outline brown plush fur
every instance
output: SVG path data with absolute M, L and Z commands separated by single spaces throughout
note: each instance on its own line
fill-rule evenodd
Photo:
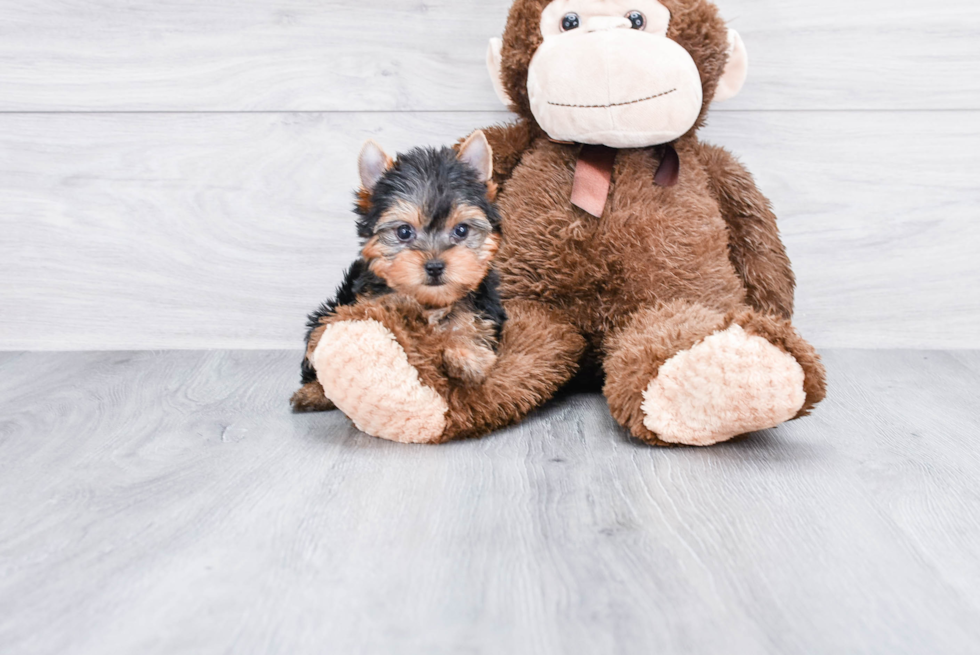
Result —
M 540 42 L 539 15 L 549 0 L 517 0 L 511 11 L 503 41 L 503 83 L 520 118 L 515 124 L 485 131 L 494 150 L 496 179 L 503 185 L 499 203 L 504 219 L 504 240 L 498 258 L 503 297 L 535 301 L 562 310 L 562 317 L 591 344 L 606 373 L 605 390 L 613 415 L 636 436 L 657 444 L 658 438 L 642 425 L 642 392 L 665 360 L 734 322 L 792 354 L 804 369 L 807 400 L 801 416 L 825 396 L 825 372 L 813 348 L 798 336 L 789 321 L 793 311 L 794 280 L 771 207 L 745 169 L 725 150 L 699 143 L 695 132 L 702 126 L 726 61 L 726 28 L 713 4 L 704 0 L 662 0 L 672 14 L 668 36 L 687 48 L 701 73 L 705 101 L 698 121 L 691 131 L 673 144 L 682 163 L 678 185 L 660 188 L 651 182 L 659 161 L 659 148 L 619 150 L 604 215 L 598 220 L 569 204 L 578 146 L 553 143 L 542 134 L 531 115 L 526 88 L 528 64 Z
M 722 148 L 699 143 L 700 159 L 708 174 L 710 189 L 717 200 L 730 233 L 729 253 L 732 264 L 745 285 L 748 303 L 758 311 L 778 314 L 788 319 L 793 316 L 795 278 L 779 234 L 771 204 L 755 185 L 753 178 L 731 154 Z
M 549 398 L 586 361 L 599 361 L 605 376 L 605 391 L 613 416 L 635 436 L 655 444 L 662 441 L 643 425 L 642 394 L 665 361 L 715 332 L 734 324 L 790 353 L 804 369 L 806 400 L 801 417 L 825 396 L 825 374 L 817 354 L 792 328 L 794 280 L 769 202 L 756 187 L 750 175 L 725 150 L 699 143 L 697 137 L 726 61 L 726 26 L 708 0 L 661 0 L 672 13 L 668 35 L 687 49 L 700 70 L 705 100 L 697 124 L 673 144 L 680 159 L 680 176 L 676 186 L 658 187 L 653 181 L 663 149 L 655 147 L 618 151 L 605 212 L 598 219 L 569 204 L 579 146 L 550 142 L 533 120 L 526 88 L 528 65 L 542 39 L 539 28 L 540 15 L 549 0 L 516 0 L 509 15 L 502 50 L 502 80 L 519 118 L 516 123 L 484 130 L 495 154 L 494 180 L 501 185 L 498 201 L 503 218 L 503 240 L 496 260 L 508 316 L 496 365 L 480 386 L 451 384 L 441 368 L 443 347 L 416 315 L 380 307 L 345 310 L 380 320 L 394 333 L 424 382 L 445 397 L 450 411 L 444 439 L 478 435 L 513 422 Z

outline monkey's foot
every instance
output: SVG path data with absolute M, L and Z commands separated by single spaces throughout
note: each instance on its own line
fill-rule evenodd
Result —
M 361 430 L 373 436 L 404 443 L 438 443 L 445 428 L 447 404 L 437 392 L 421 383 L 416 369 L 409 363 L 405 352 L 388 329 L 375 320 L 357 320 L 333 323 L 326 327 L 314 352 L 312 360 L 325 394 Z
M 737 435 L 773 427 L 796 416 L 805 401 L 803 369 L 793 357 L 761 337 L 748 335 L 736 324 L 705 339 L 690 349 L 676 354 L 662 365 L 656 377 L 643 393 L 644 425 L 667 443 L 704 446 L 727 440 Z

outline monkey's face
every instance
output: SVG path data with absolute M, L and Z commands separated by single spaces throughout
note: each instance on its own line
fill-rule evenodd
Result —
M 656 0 L 553 0 L 541 14 L 541 29 L 544 39 L 531 61 L 528 72 L 528 91 L 532 113 L 543 130 L 557 140 L 622 147 L 634 147 L 665 143 L 682 135 L 694 125 L 702 106 L 702 84 L 696 64 L 685 49 L 666 36 L 671 13 Z
M 399 294 L 411 296 L 428 307 L 446 307 L 453 304 L 478 287 L 486 275 L 498 246 L 498 239 L 488 218 L 479 207 L 464 205 L 454 207 L 447 216 L 429 216 L 419 207 L 402 201 L 387 211 L 375 227 L 375 234 L 365 245 L 361 256 L 369 262 L 370 269 Z
M 694 30 L 689 24 L 703 19 L 700 12 L 684 11 L 673 17 L 667 6 L 656 0 L 554 0 L 541 4 L 540 24 L 527 28 L 540 30 L 540 34 L 522 41 L 531 46 L 538 44 L 527 66 L 526 95 L 529 110 L 540 127 L 554 140 L 628 148 L 657 145 L 675 140 L 695 126 L 705 106 L 705 88 L 719 100 L 735 94 L 744 80 L 747 61 L 741 41 L 733 31 L 728 34 L 727 54 L 724 24 L 719 21 Z M 494 41 L 488 58 L 492 75 L 500 75 L 500 41 Z M 700 58 L 697 62 L 687 48 L 672 37 L 680 32 Z M 717 52 L 721 65 L 706 60 L 705 51 Z M 517 0 L 515 6 L 529 6 L 529 0 Z M 508 94 L 502 82 L 497 93 Z M 514 64 L 511 58 L 508 74 L 513 75 Z M 698 38 L 711 41 L 707 48 Z M 672 8 L 679 3 L 665 0 Z M 516 29 L 516 21 L 508 29 Z

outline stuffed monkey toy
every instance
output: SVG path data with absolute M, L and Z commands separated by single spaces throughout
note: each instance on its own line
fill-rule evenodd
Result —
M 406 317 L 369 303 L 349 309 L 342 320 L 326 326 L 310 359 L 327 396 L 355 422 L 375 436 L 403 442 L 434 443 L 465 436 L 477 436 L 520 420 L 578 373 L 599 377 L 613 417 L 639 439 L 655 444 L 709 445 L 806 415 L 825 395 L 825 372 L 816 353 L 792 326 L 794 279 L 769 202 L 740 163 L 723 149 L 700 142 L 697 135 L 711 103 L 737 94 L 748 72 L 744 45 L 708 0 L 514 0 L 502 40 L 492 40 L 487 61 L 497 94 L 518 116 L 516 123 L 484 129 L 493 153 L 493 182 L 498 186 L 503 238 L 496 262 L 507 316 L 496 365 L 479 385 L 456 384 L 420 346 Z

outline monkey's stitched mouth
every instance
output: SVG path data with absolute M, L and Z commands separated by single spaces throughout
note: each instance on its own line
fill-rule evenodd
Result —
M 664 96 L 677 91 L 677 87 L 668 91 L 663 92 L 643 98 L 624 102 L 601 105 L 564 104 L 549 101 L 548 104 L 554 106 L 576 108 L 608 108 L 635 104 Z

